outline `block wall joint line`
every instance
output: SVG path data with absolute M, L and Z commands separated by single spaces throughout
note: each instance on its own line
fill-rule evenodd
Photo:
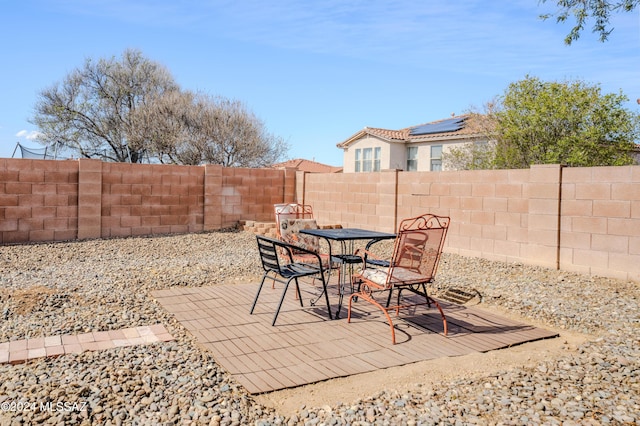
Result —
M 301 187 L 302 197 L 302 202 L 299 204 L 306 204 L 306 190 L 307 176 L 307 172 L 303 171 L 299 174 L 302 176 L 302 180 L 301 184 L 302 188 Z M 296 174 L 296 179 L 298 176 L 298 174 Z
M 562 191 L 563 179 L 563 170 L 566 165 L 560 165 L 558 175 L 558 191 L 557 214 L 557 236 L 556 240 L 557 244 L 556 249 L 556 270 L 560 270 L 561 262 L 561 253 L 562 217 L 562 203 L 563 195 Z
M 398 222 L 399 200 L 399 170 L 395 168 L 394 175 L 394 181 L 395 179 L 394 188 L 394 232 L 398 229 L 399 221 Z

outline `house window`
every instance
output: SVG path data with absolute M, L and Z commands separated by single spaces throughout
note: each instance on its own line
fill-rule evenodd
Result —
M 376 147 L 375 149 L 374 147 L 374 158 L 373 171 L 380 171 L 381 163 L 381 149 L 380 147 Z
M 442 169 L 442 145 L 435 145 L 431 146 L 431 159 L 430 170 L 433 171 L 441 171 Z
M 380 171 L 381 163 L 381 147 L 374 147 L 376 148 L 371 148 L 355 149 L 355 172 L 363 172 Z
M 408 147 L 407 150 L 407 161 L 406 170 L 409 171 L 417 171 L 417 167 L 418 161 L 417 157 L 418 149 L 417 147 Z
M 365 172 L 371 172 L 372 170 L 372 153 L 373 149 L 371 148 L 364 148 L 363 150 L 362 171 Z

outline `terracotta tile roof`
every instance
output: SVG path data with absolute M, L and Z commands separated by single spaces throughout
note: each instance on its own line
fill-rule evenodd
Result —
M 400 130 L 393 130 L 378 128 L 374 128 L 366 127 L 365 129 L 368 133 L 385 139 L 394 140 L 406 140 L 409 136 L 409 128 Z
M 396 130 L 378 128 L 366 127 L 341 143 L 336 145 L 343 149 L 356 140 L 366 135 L 372 135 L 390 141 L 395 141 L 408 143 L 429 140 L 467 138 L 485 134 L 489 124 L 485 116 L 477 114 L 466 114 L 464 115 L 454 116 L 444 119 L 416 125 L 402 129 Z M 459 130 L 425 134 L 412 135 L 410 130 L 427 125 L 433 125 L 456 118 L 462 120 L 464 124 Z
M 309 160 L 303 159 L 294 159 L 272 165 L 272 168 L 294 168 L 298 170 L 307 172 L 316 173 L 336 173 L 342 171 L 342 167 L 338 167 L 332 166 Z

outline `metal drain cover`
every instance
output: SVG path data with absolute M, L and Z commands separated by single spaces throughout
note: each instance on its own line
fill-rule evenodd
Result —
M 480 303 L 482 300 L 482 296 L 478 291 L 474 289 L 468 290 L 464 290 L 457 288 L 448 288 L 445 293 L 440 296 L 443 299 L 461 305 L 466 303 L 470 301 L 475 298 L 478 298 Z

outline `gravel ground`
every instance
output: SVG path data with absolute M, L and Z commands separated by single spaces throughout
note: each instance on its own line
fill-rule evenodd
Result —
M 436 390 L 418 385 L 415 391 L 400 393 L 389 389 L 353 402 L 320 407 L 302 407 L 296 414 L 286 416 L 255 402 L 207 353 L 199 349 L 194 339 L 147 294 L 153 290 L 176 286 L 202 286 L 255 280 L 261 273 L 253 234 L 232 231 L 198 234 L 0 247 L 0 342 L 51 335 L 115 329 L 162 322 L 175 337 L 175 341 L 35 360 L 24 364 L 0 366 L 0 424 L 177 424 L 248 425 L 302 424 L 306 425 L 531 424 L 640 424 L 640 284 L 515 264 L 508 264 L 444 254 L 435 291 L 442 291 L 451 286 L 480 291 L 484 307 L 497 306 L 524 318 L 555 327 L 588 334 L 593 337 L 575 351 L 540 363 L 534 368 L 513 369 L 484 377 L 440 383 Z M 54 408 L 41 410 L 39 405 L 48 403 Z

